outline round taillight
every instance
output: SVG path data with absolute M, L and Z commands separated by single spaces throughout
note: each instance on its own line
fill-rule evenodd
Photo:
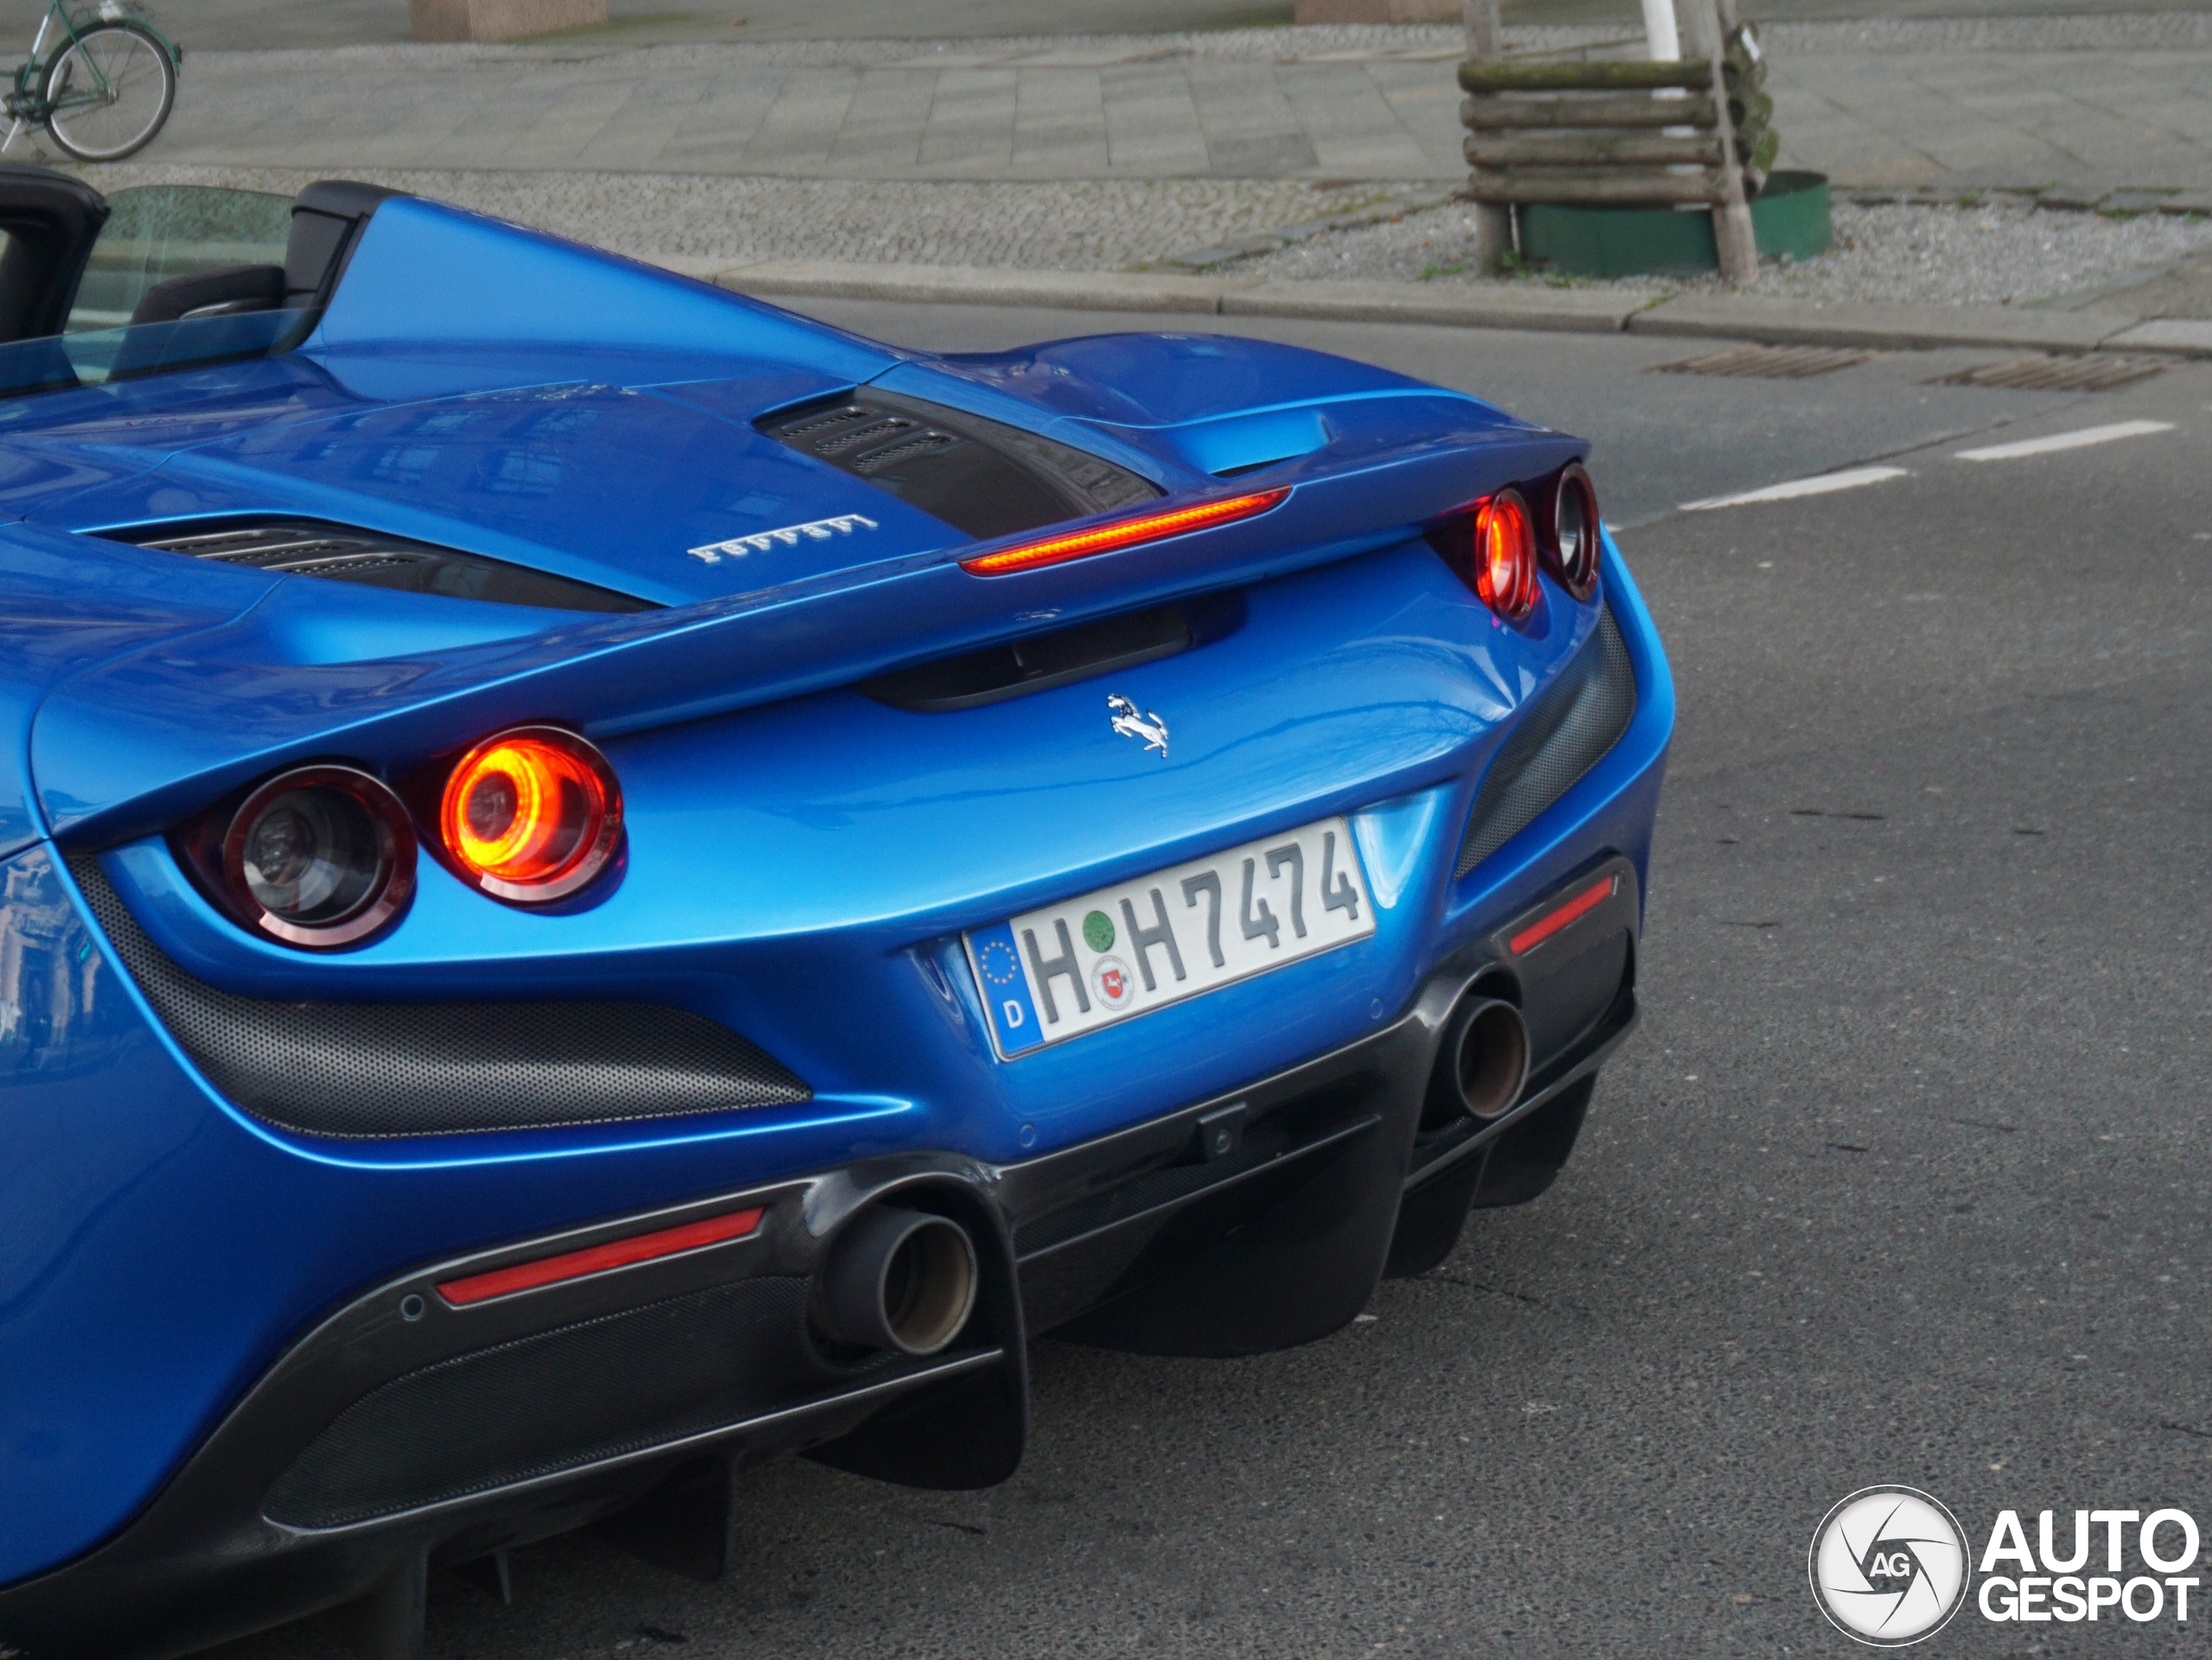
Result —
M 1525 618 L 1533 607 L 1538 593 L 1537 553 L 1531 517 L 1525 501 L 1517 491 L 1509 487 L 1491 497 L 1479 510 L 1475 530 L 1475 576 L 1477 595 L 1500 616 L 1516 622 Z
M 621 829 L 622 808 L 619 785 L 610 766 L 594 747 L 574 733 L 551 727 L 525 727 L 502 733 L 475 746 L 454 766 L 442 793 L 439 826 L 445 849 L 462 873 L 486 894 L 519 903 L 547 903 L 576 892 L 601 873 L 613 855 Z
M 414 892 L 416 844 L 406 811 L 392 791 L 372 775 L 348 766 L 317 764 L 282 773 L 255 790 L 232 815 L 221 844 L 221 871 L 231 899 L 249 924 L 287 944 L 308 949 L 333 949 L 359 943 L 386 925 L 404 909 Z
M 1561 471 L 1549 495 L 1545 553 L 1560 580 L 1578 600 L 1587 600 L 1594 588 L 1599 568 L 1600 522 L 1594 487 L 1585 468 L 1578 462 L 1569 462 Z

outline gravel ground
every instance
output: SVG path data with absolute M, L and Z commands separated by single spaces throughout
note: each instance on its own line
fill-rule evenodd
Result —
M 2001 200 L 1971 207 L 1834 205 L 1835 246 L 1826 255 L 1790 265 L 1768 264 L 1751 293 L 1795 299 L 1966 304 L 2017 304 L 2107 285 L 2132 273 L 2157 269 L 2212 244 L 2212 222 L 2152 213 L 2126 219 L 2030 208 Z M 1473 208 L 1454 205 L 1365 229 L 1326 234 L 1230 268 L 1240 273 L 1297 279 L 1484 282 L 1473 274 Z M 1717 277 L 1627 278 L 1608 283 L 1578 278 L 1574 283 L 1657 293 L 1719 287 Z
M 1324 189 L 1306 181 L 1185 180 L 998 183 L 830 181 L 657 175 L 365 169 L 355 175 L 644 258 L 800 259 L 980 265 L 1031 270 L 1116 270 L 1364 206 L 1387 194 L 1380 186 Z M 2129 219 L 2030 209 L 2003 198 L 1973 208 L 1835 204 L 1836 248 L 1793 266 L 1768 265 L 1752 293 L 1802 299 L 1978 304 L 2021 303 L 2105 286 L 2212 245 L 2212 221 L 2149 214 Z M 1242 277 L 1484 283 L 1472 273 L 1473 210 L 1457 204 L 1367 228 L 1321 233 L 1283 251 L 1220 268 Z M 85 171 L 105 193 L 152 183 L 218 185 L 292 194 L 315 175 L 296 170 L 128 164 Z M 1717 277 L 1636 277 L 1601 285 L 1652 294 L 1717 287 Z
M 348 175 L 434 198 L 636 256 L 824 260 L 999 266 L 1035 270 L 1116 270 L 1181 250 L 1350 210 L 1386 194 L 1381 188 L 1323 188 L 1303 181 L 1103 181 L 1030 183 L 869 181 L 573 172 L 413 171 L 365 169 Z M 198 184 L 293 194 L 318 175 L 298 170 L 125 164 L 79 171 L 105 194 L 143 184 Z

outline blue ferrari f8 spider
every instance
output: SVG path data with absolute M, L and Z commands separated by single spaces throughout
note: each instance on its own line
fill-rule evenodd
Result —
M 289 200 L 179 188 L 100 195 L 70 177 L 13 168 L 0 188 L 0 1652 L 168 1656 L 319 1611 L 364 1656 L 415 1653 L 430 1570 L 501 1571 L 511 1549 L 591 1522 L 652 1560 L 709 1577 L 728 1565 L 740 1466 L 782 1452 L 925 1488 L 1001 1481 L 1023 1453 L 1032 1337 L 1179 1356 L 1249 1354 L 1320 1338 L 1453 1247 L 1471 1209 L 1532 1199 L 1569 1156 L 1601 1065 L 1632 1029 L 1643 882 L 1674 702 L 1653 624 L 1600 519 L 1582 442 L 1412 378 L 1284 345 L 1196 334 L 1118 333 L 974 356 L 899 350 L 688 279 L 421 199 L 334 181 Z

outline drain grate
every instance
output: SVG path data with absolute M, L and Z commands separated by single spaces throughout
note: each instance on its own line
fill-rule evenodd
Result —
M 1684 373 L 1783 379 L 1800 379 L 1824 374 L 1870 360 L 1878 353 L 1853 349 L 1744 346 L 1673 363 L 1653 366 L 1652 372 Z
M 1936 378 L 1924 384 L 2056 391 L 2110 391 L 2129 386 L 2162 373 L 2170 366 L 2158 359 L 2121 357 L 2058 357 L 2038 354 L 1979 366 Z

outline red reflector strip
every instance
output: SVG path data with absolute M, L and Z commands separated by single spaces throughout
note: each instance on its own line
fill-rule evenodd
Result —
M 1287 487 L 1220 500 L 1116 521 L 962 560 L 962 569 L 973 576 L 993 576 L 1039 568 L 1161 539 L 1255 516 L 1274 508 L 1291 493 Z
M 1611 875 L 1598 881 L 1510 939 L 1508 947 L 1515 955 L 1522 955 L 1596 908 L 1616 890 L 1618 877 Z
M 448 1304 L 466 1305 L 638 1263 L 750 1235 L 759 1225 L 765 1209 L 755 1207 L 440 1283 L 436 1290 Z

